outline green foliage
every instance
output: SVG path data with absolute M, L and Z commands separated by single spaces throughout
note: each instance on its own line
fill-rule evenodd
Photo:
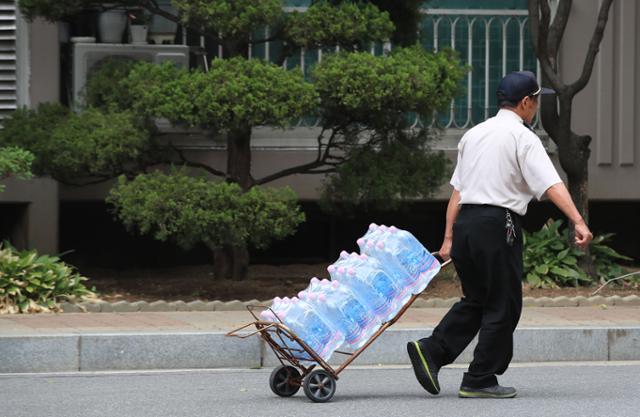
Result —
M 84 0 L 57 0 L 53 1 L 49 0 L 19 0 L 19 7 L 22 14 L 30 21 L 38 17 L 42 17 L 50 21 L 66 20 L 71 16 L 80 12 L 86 8 L 89 3 L 97 4 L 97 2 L 88 2 Z
M 99 9 L 104 9 L 106 4 L 113 6 L 139 6 L 146 2 L 143 0 L 125 0 L 104 2 L 99 0 L 19 0 L 18 4 L 21 12 L 27 19 L 31 21 L 37 17 L 41 17 L 52 22 L 69 20 L 74 16 L 84 11 Z
M 611 247 L 606 244 L 610 241 L 614 234 L 610 233 L 594 237 L 590 245 L 590 255 L 593 262 L 596 273 L 596 275 L 602 279 L 611 279 L 623 275 L 625 272 L 618 262 L 621 261 L 630 261 L 634 259 L 620 254 Z
M 16 176 L 23 179 L 32 178 L 31 167 L 34 159 L 34 155 L 31 152 L 14 146 L 10 147 L 0 148 L 0 180 L 12 176 Z M 0 184 L 0 192 L 4 191 L 4 185 Z
M 90 176 L 111 178 L 127 170 L 127 166 L 142 157 L 150 148 L 149 133 L 137 125 L 137 121 L 133 114 L 128 112 L 116 113 L 104 113 L 96 109 L 90 108 L 79 114 L 71 113 L 66 122 L 57 126 L 52 133 L 52 141 L 56 146 L 55 154 L 51 156 L 51 164 L 50 169 L 55 176 L 64 180 L 72 180 L 78 177 Z
M 593 281 L 579 265 L 580 258 L 585 256 L 584 252 L 569 245 L 568 228 L 560 231 L 563 221 L 549 219 L 540 231 L 532 233 L 524 232 L 524 274 L 526 282 L 534 288 L 543 288 L 547 287 L 556 288 L 560 286 L 577 286 L 594 283 Z M 590 256 L 595 266 L 597 278 L 604 281 L 624 274 L 624 269 L 616 262 L 631 259 L 618 253 L 606 244 L 613 234 L 606 234 L 595 237 L 590 246 Z
M 69 109 L 59 104 L 45 103 L 40 105 L 35 109 L 21 108 L 11 114 L 7 119 L 3 120 L 3 128 L 0 132 L 0 146 L 18 146 L 31 152 L 35 157 L 32 168 L 34 174 L 40 176 L 50 173 L 51 162 L 59 148 L 52 138 L 52 131 L 65 121 L 69 114 Z
M 313 3 L 304 14 L 296 11 L 288 16 L 285 30 L 288 40 L 297 46 L 312 48 L 323 46 L 333 46 L 338 45 L 345 49 L 352 50 L 358 47 L 368 46 L 371 42 L 388 40 L 394 29 L 394 25 L 389 18 L 389 14 L 381 11 L 372 4 L 348 2 L 344 2 L 335 6 L 325 1 Z
M 427 131 L 420 131 L 414 134 L 407 132 L 393 132 L 390 139 L 382 142 L 381 146 L 352 147 L 348 152 L 349 159 L 337 168 L 337 174 L 329 176 L 325 181 L 321 202 L 324 210 L 352 215 L 356 208 L 367 209 L 373 207 L 379 210 L 397 210 L 403 201 L 419 198 L 427 198 L 435 192 L 448 176 L 450 162 L 443 152 L 431 152 L 426 144 L 427 138 Z
M 116 217 L 130 230 L 135 230 L 144 235 L 148 234 L 161 241 L 174 240 L 182 247 L 188 249 L 201 242 L 213 250 L 228 245 L 242 245 L 251 244 L 259 248 L 267 247 L 272 240 L 283 238 L 293 233 L 298 225 L 305 220 L 298 206 L 295 194 L 289 189 L 265 189 L 254 187 L 244 194 L 237 184 L 223 182 L 215 183 L 207 179 L 189 176 L 184 170 L 173 169 L 169 174 L 158 172 L 139 175 L 130 182 L 120 176 L 117 186 L 111 190 L 107 202 L 113 205 Z
M 361 123 L 374 128 L 387 129 L 405 120 L 405 113 L 412 112 L 429 117 L 433 110 L 444 108 L 460 90 L 460 83 L 466 70 L 451 51 L 445 50 L 433 54 L 417 46 L 395 50 L 390 56 L 374 56 L 367 52 L 353 53 L 342 53 L 329 56 L 314 68 L 312 75 L 321 100 L 321 109 L 325 125 L 340 125 L 346 123 Z
M 142 63 L 135 66 L 126 84 L 137 99 L 134 108 L 147 116 L 164 117 L 177 124 L 207 127 L 217 129 L 226 129 L 244 126 L 268 125 L 278 127 L 285 127 L 294 120 L 308 114 L 315 107 L 317 99 L 312 85 L 304 80 L 300 70 L 285 70 L 276 65 L 255 59 L 249 60 L 238 57 L 224 60 L 214 59 L 208 73 L 178 69 L 169 64 L 161 65 Z
M 87 289 L 82 283 L 86 278 L 77 273 L 73 267 L 61 261 L 58 257 L 45 255 L 38 255 L 36 251 L 17 251 L 5 242 L 4 246 L 0 243 L 0 313 L 31 312 L 54 310 L 58 310 L 57 303 L 64 301 L 73 301 L 94 296 L 93 292 Z
M 152 148 L 148 132 L 140 126 L 138 120 L 132 113 L 102 112 L 92 107 L 79 114 L 72 113 L 59 104 L 42 104 L 36 110 L 20 109 L 5 120 L 4 128 L 0 133 L 0 146 L 14 146 L 19 145 L 35 155 L 33 170 L 36 175 L 50 175 L 61 181 L 72 181 L 83 176 L 112 177 L 126 171 L 131 164 L 147 157 Z
M 279 0 L 172 0 L 172 4 L 178 9 L 182 22 L 188 26 L 225 39 L 230 38 L 248 39 L 248 35 L 258 27 L 275 24 L 283 15 L 283 2 Z
M 130 89 L 123 80 L 127 78 L 132 69 L 139 61 L 123 56 L 112 56 L 104 59 L 94 66 L 88 77 L 84 93 L 84 101 L 86 106 L 98 108 L 102 110 L 118 111 L 120 110 L 129 109 L 133 106 L 134 98 Z
M 582 255 L 581 251 L 570 246 L 567 239 L 558 231 L 563 222 L 559 220 L 554 221 L 550 220 L 539 231 L 531 234 L 524 232 L 524 254 L 523 258 L 525 279 L 532 287 L 537 288 L 567 286 L 576 286 L 590 282 L 590 278 L 578 267 L 578 258 Z

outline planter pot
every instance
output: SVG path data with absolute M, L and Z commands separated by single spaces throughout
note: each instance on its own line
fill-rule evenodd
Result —
M 130 31 L 130 40 L 132 44 L 147 44 L 148 25 L 130 25 L 129 29 Z
M 127 26 L 127 16 L 124 10 L 113 9 L 115 10 L 109 10 L 101 13 L 98 20 L 98 26 L 101 43 L 122 43 L 124 34 Z

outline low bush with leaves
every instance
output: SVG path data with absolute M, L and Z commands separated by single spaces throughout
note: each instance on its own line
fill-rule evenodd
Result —
M 21 148 L 12 146 L 10 147 L 0 147 L 0 181 L 6 178 L 13 176 L 24 179 L 32 178 L 31 167 L 35 156 L 30 152 Z M 0 183 L 0 192 L 4 191 L 4 185 Z
M 191 177 L 185 169 L 173 168 L 168 174 L 159 171 L 139 175 L 129 182 L 125 177 L 120 177 L 118 183 L 110 192 L 107 202 L 112 205 L 116 216 L 128 229 L 137 231 L 143 235 L 150 235 L 161 241 L 173 240 L 181 247 L 188 249 L 199 243 L 204 243 L 211 251 L 229 245 L 251 245 L 260 249 L 268 247 L 272 242 L 293 234 L 298 226 L 305 218 L 299 207 L 295 193 L 288 187 L 279 189 L 263 187 L 254 187 L 244 193 L 236 183 L 214 182 L 202 177 Z
M 59 311 L 58 303 L 65 301 L 78 301 L 88 298 L 92 298 L 96 295 L 82 283 L 88 279 L 79 274 L 74 268 L 54 256 L 40 255 L 34 250 L 28 251 L 18 251 L 6 243 L 0 245 L 0 313 Z
M 550 220 L 538 231 L 533 233 L 524 232 L 524 279 L 532 288 L 552 288 L 593 284 L 596 279 L 602 281 L 622 275 L 625 271 L 617 262 L 632 259 L 617 252 L 606 244 L 613 235 L 609 234 L 596 236 L 590 246 L 590 254 L 596 271 L 597 279 L 591 278 L 579 265 L 579 260 L 585 253 L 569 244 L 568 229 L 559 230 L 564 222 L 560 220 Z

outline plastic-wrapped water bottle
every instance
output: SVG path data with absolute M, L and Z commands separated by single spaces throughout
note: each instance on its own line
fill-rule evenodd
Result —
M 387 226 L 383 225 L 378 226 L 374 223 L 371 223 L 368 230 L 365 235 L 358 239 L 357 243 L 362 254 L 372 255 L 367 252 L 366 245 L 368 241 L 380 239 L 383 236 L 388 233 L 389 229 Z
M 414 279 L 414 284 L 411 289 L 412 294 L 417 294 L 423 291 L 432 279 L 440 270 L 440 264 L 411 233 L 391 226 L 387 235 L 376 243 L 376 246 L 379 251 L 385 251 L 396 259 Z
M 326 362 L 331 356 L 335 349 L 344 343 L 344 336 L 342 332 L 336 328 L 327 320 L 323 319 L 313 307 L 308 303 L 295 297 L 291 301 L 292 305 L 284 315 L 283 320 L 288 327 Z M 305 360 L 311 360 L 311 357 L 304 353 L 299 356 Z
M 325 281 L 317 293 L 309 293 L 303 292 L 298 296 L 313 306 L 323 317 L 329 320 L 344 334 L 345 340 L 344 344 L 349 349 L 357 349 L 364 345 L 381 325 L 381 323 L 373 313 L 366 308 L 350 289 L 343 285 L 338 281 Z
M 391 256 L 388 252 L 384 250 L 384 245 L 375 245 L 373 241 L 369 240 L 367 243 L 367 252 L 380 263 L 386 273 L 391 277 L 398 288 L 397 301 L 400 307 L 408 302 L 412 295 L 412 289 L 415 285 L 416 277 L 412 276 L 397 260 L 394 256 Z
M 347 269 L 340 267 L 331 275 L 333 280 L 337 280 L 348 286 L 358 297 L 367 308 L 374 312 L 381 322 L 385 322 L 394 317 L 399 308 L 397 301 L 397 296 L 399 291 L 393 280 L 380 266 L 372 257 L 366 257 L 360 265 Z

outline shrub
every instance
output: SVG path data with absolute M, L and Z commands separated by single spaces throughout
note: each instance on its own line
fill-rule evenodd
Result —
M 533 233 L 524 232 L 524 252 L 523 257 L 525 281 L 534 288 L 576 286 L 592 284 L 594 280 L 579 266 L 579 259 L 586 255 L 582 251 L 569 245 L 568 228 L 560 231 L 563 221 L 549 219 L 545 225 L 538 231 Z M 591 257 L 596 271 L 597 278 L 603 281 L 623 274 L 623 269 L 616 261 L 632 259 L 618 253 L 604 243 L 611 239 L 612 234 L 606 234 L 595 237 L 590 246 Z
M 19 109 L 4 121 L 4 129 L 0 131 L 0 146 L 18 146 L 34 153 L 33 173 L 39 176 L 50 175 L 56 179 L 64 182 L 77 180 L 84 177 L 111 178 L 145 164 L 147 159 L 154 158 L 156 152 L 148 132 L 135 115 L 129 112 L 102 112 L 92 107 L 79 114 L 69 112 L 67 108 L 57 104 L 44 104 L 35 109 Z
M 135 65 L 140 61 L 124 56 L 110 56 L 97 63 L 92 69 L 88 76 L 87 82 L 83 93 L 84 97 L 84 105 L 91 107 L 95 107 L 103 110 L 120 111 L 132 108 L 134 97 L 128 87 L 124 82 Z
M 31 177 L 31 167 L 34 157 L 32 153 L 23 149 L 16 147 L 7 147 L 5 148 L 0 148 L 0 180 L 12 176 L 16 176 L 20 178 L 27 179 Z M 0 184 L 0 192 L 4 191 L 4 185 Z
M 81 283 L 87 279 L 75 271 L 73 267 L 61 261 L 58 257 L 45 255 L 38 255 L 35 250 L 27 251 L 17 251 L 6 242 L 0 245 L 0 313 L 59 311 L 58 303 L 62 301 L 77 301 L 96 295 Z
M 142 234 L 148 234 L 161 241 L 174 240 L 179 246 L 188 249 L 199 243 L 203 243 L 212 250 L 224 247 L 250 244 L 259 248 L 267 247 L 272 240 L 283 238 L 295 232 L 296 228 L 304 219 L 304 214 L 300 212 L 295 193 L 288 188 L 274 189 L 255 187 L 244 193 L 236 183 L 213 182 L 205 178 L 189 176 L 185 170 L 173 168 L 169 174 L 158 172 L 138 175 L 132 182 L 120 177 L 117 186 L 111 190 L 107 202 L 113 205 L 116 217 L 130 230 L 136 230 Z

